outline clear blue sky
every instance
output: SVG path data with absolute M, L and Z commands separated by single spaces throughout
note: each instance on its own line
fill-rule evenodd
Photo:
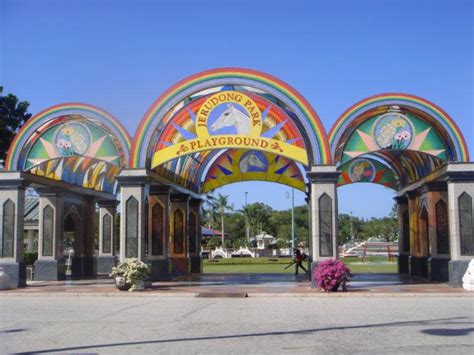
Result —
M 231 66 L 251 68 L 273 74 L 296 88 L 314 107 L 328 131 L 339 115 L 350 105 L 370 95 L 385 92 L 405 92 L 421 96 L 440 105 L 456 120 L 467 140 L 471 154 L 474 154 L 473 99 L 473 7 L 471 0 L 309 0 L 171 1 L 67 0 L 0 0 L 0 83 L 5 89 L 30 102 L 32 113 L 61 102 L 77 101 L 98 105 L 118 117 L 132 135 L 148 106 L 165 90 L 177 81 L 189 75 L 208 68 Z M 339 189 L 339 210 L 366 217 L 386 215 L 390 209 L 392 192 L 379 186 L 358 184 Z M 285 196 L 286 187 L 265 183 L 242 183 L 225 187 L 219 192 L 232 195 L 231 199 L 237 209 L 244 201 L 244 191 L 249 191 L 249 202 L 262 201 L 277 209 L 287 208 L 291 203 Z M 301 204 L 303 196 L 297 193 L 296 202 Z

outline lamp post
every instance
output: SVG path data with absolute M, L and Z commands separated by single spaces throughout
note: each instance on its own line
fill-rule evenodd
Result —
M 248 218 L 247 214 L 245 219 L 246 225 L 246 238 L 248 243 L 250 244 L 249 226 Z M 245 192 L 245 207 L 247 207 L 248 201 L 247 202 L 248 196 L 248 192 Z
M 354 240 L 353 227 L 352 211 L 350 211 L 350 224 L 351 242 L 355 241 Z
M 291 245 L 293 252 L 295 249 L 295 232 L 294 213 L 294 188 L 292 188 L 292 192 L 291 197 L 292 201 L 291 218 Z M 288 199 L 289 197 L 289 193 L 287 191 L 286 195 Z

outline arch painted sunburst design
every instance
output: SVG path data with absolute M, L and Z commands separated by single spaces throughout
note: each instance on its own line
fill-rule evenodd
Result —
M 386 149 L 404 149 L 418 151 L 435 156 L 444 160 L 448 160 L 447 152 L 448 148 L 439 134 L 429 123 L 408 112 L 401 113 L 397 112 L 390 112 L 394 108 L 389 108 L 387 112 L 373 116 L 361 123 L 348 138 L 345 144 L 341 161 L 343 163 L 351 159 L 365 154 L 372 151 L 376 151 Z
M 274 182 L 290 186 L 305 192 L 305 182 L 302 174 L 297 164 L 293 161 L 287 158 L 266 152 L 251 150 L 229 149 L 220 156 L 212 165 L 209 169 L 204 180 L 203 192 L 207 192 L 219 187 L 232 183 L 242 181 L 260 180 Z
M 79 115 L 59 116 L 56 125 L 47 128 L 35 141 L 29 150 L 24 161 L 24 169 L 28 170 L 35 166 L 48 160 L 76 156 L 95 158 L 104 161 L 113 165 L 120 166 L 120 153 L 109 135 L 97 126 L 89 123 L 86 118 Z
M 223 148 L 237 148 L 233 145 L 245 147 L 255 145 L 255 149 L 269 150 L 278 152 L 282 155 L 290 154 L 290 156 L 304 164 L 308 162 L 307 154 L 304 139 L 295 124 L 287 113 L 277 105 L 254 93 L 234 91 L 228 91 L 224 86 L 219 92 L 212 94 L 204 95 L 178 110 L 172 118 L 167 118 L 167 122 L 159 136 L 153 155 L 152 169 L 181 155 L 193 154 L 198 151 L 202 151 Z M 208 113 L 205 107 L 219 101 L 220 96 L 224 97 L 224 103 L 215 105 L 216 114 L 212 110 Z M 225 115 L 236 115 L 241 118 L 233 118 L 233 124 L 220 123 Z M 225 101 L 225 98 L 231 98 L 242 102 Z M 217 121 L 224 127 L 216 129 Z M 243 126 L 239 128 L 239 120 Z M 201 120 L 205 118 L 205 123 Z
M 65 103 L 47 108 L 28 120 L 16 136 L 9 149 L 6 165 L 9 171 L 23 171 L 54 180 L 61 181 L 83 187 L 109 193 L 114 193 L 116 185 L 115 178 L 128 163 L 131 140 L 126 130 L 115 118 L 105 111 L 94 106 L 80 103 Z
M 164 127 L 171 117 L 199 93 L 212 93 L 217 86 L 227 90 L 238 91 L 242 88 L 251 88 L 253 92 L 257 92 L 262 97 L 272 97 L 274 103 L 291 111 L 291 119 L 298 127 L 305 140 L 307 160 L 304 164 L 331 164 L 331 156 L 325 131 L 322 124 L 317 115 L 307 101 L 291 87 L 271 75 L 252 70 L 239 68 L 222 68 L 205 71 L 191 76 L 179 82 L 164 93 L 156 100 L 145 114 L 136 133 L 131 153 L 130 168 L 150 168 L 157 165 L 152 163 L 155 157 L 157 161 L 163 159 L 152 156 L 157 143 L 157 135 L 161 134 Z
M 338 186 L 341 186 L 354 183 L 376 183 L 393 189 L 398 190 L 399 186 L 398 178 L 390 167 L 376 160 L 369 157 L 358 157 L 340 165 L 338 169 L 341 173 L 340 177 L 338 181 Z
M 23 169 L 33 174 L 101 191 L 113 193 L 115 178 L 121 169 L 121 160 L 119 151 L 110 135 L 101 128 L 89 122 L 85 117 L 78 115 L 65 115 L 57 118 L 54 125 L 48 125 L 33 142 L 23 160 Z

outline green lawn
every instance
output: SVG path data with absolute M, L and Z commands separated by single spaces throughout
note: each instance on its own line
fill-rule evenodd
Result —
M 292 260 L 288 258 L 235 258 L 233 259 L 204 260 L 204 273 L 293 273 L 295 269 L 294 265 L 285 270 L 285 268 Z M 348 266 L 353 273 L 393 273 L 397 272 L 397 262 L 388 263 L 387 258 L 381 257 L 369 257 L 364 264 L 360 259 L 354 258 L 343 260 Z

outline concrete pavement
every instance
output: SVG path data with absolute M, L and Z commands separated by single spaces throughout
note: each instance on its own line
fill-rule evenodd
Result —
M 233 354 L 306 353 L 371 354 L 442 353 L 471 354 L 474 344 L 473 297 L 396 297 L 374 298 L 344 297 L 288 298 L 251 298 L 141 297 L 99 297 L 92 295 L 70 297 L 59 295 L 52 297 L 37 295 L 33 297 L 0 297 L 0 345 L 2 353 L 34 352 L 55 353 L 160 353 L 167 354 L 228 353 Z

